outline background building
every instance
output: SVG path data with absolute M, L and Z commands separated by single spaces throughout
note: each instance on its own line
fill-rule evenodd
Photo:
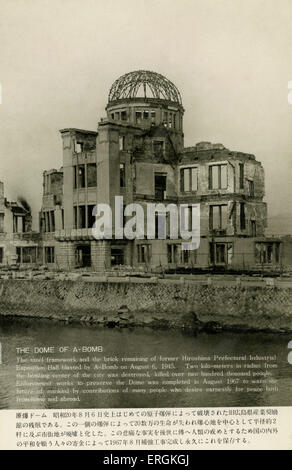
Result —
M 4 191 L 4 186 L 3 182 L 0 182 L 0 264 L 3 265 L 24 264 L 29 265 L 33 265 L 40 262 L 39 253 L 39 249 L 40 237 L 38 233 L 33 233 L 31 228 L 32 220 L 30 208 L 26 201 L 10 202 L 5 198 Z

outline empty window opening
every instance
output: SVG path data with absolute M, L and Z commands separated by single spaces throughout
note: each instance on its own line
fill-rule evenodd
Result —
M 186 192 L 197 191 L 198 189 L 198 168 L 196 167 L 190 167 L 192 168 L 187 168 L 181 169 L 181 190 L 182 192 Z
M 137 244 L 138 262 L 139 263 L 149 263 L 151 255 L 151 245 L 147 244 L 144 245 L 140 244 L 138 246 Z
M 215 245 L 215 257 L 216 263 L 221 264 L 219 263 L 224 263 L 226 262 L 225 249 L 225 244 L 221 244 L 217 243 Z
M 51 230 L 50 216 L 49 212 L 45 212 L 45 232 L 50 232 Z
M 250 233 L 252 237 L 256 237 L 256 222 L 255 220 L 251 220 L 250 223 Z
M 41 223 L 42 231 L 47 232 L 54 232 L 55 230 L 55 215 L 54 211 L 46 211 L 42 213 Z
M 79 207 L 78 205 L 79 213 L 78 212 L 79 219 L 78 224 L 78 228 L 86 228 L 86 206 L 84 205 L 80 205 Z
M 48 247 L 45 247 L 45 260 L 44 260 L 46 264 L 50 264 L 55 262 L 55 248 L 50 246 L 46 246 Z
M 169 213 L 159 212 L 155 214 L 155 221 L 154 219 L 155 225 L 155 239 L 161 239 L 165 240 L 169 235 L 169 230 L 170 232 L 169 225 Z
M 158 201 L 163 201 L 165 198 L 166 200 L 166 175 L 157 173 L 155 175 L 155 199 Z
M 74 227 L 78 229 L 81 229 L 86 228 L 86 207 L 85 205 L 82 205 L 78 206 L 74 206 Z
M 257 263 L 266 264 L 278 264 L 280 260 L 280 242 L 257 242 L 255 245 L 255 258 Z
M 227 165 L 225 164 L 222 164 L 218 165 L 210 165 L 209 168 L 209 189 L 226 189 L 227 187 Z
M 254 181 L 252 180 L 248 180 L 249 196 L 254 197 Z
M 226 230 L 227 226 L 227 205 L 211 205 L 210 207 L 209 220 L 209 224 L 210 230 Z
M 120 248 L 112 248 L 111 251 L 111 265 L 114 266 L 120 265 L 124 265 L 124 250 Z
M 184 264 L 189 264 L 191 259 L 191 250 L 186 250 L 182 249 L 181 252 L 181 262 Z
M 75 229 L 78 228 L 78 217 L 77 206 L 74 206 L 73 211 L 74 209 L 74 227 Z
M 96 187 L 97 185 L 97 170 L 96 163 L 89 163 L 86 165 L 87 181 L 87 187 Z
M 239 185 L 240 189 L 244 189 L 244 165 L 245 164 L 241 163 L 239 165 Z
M 84 148 L 84 144 L 83 142 L 75 141 L 74 147 L 75 153 L 82 153 Z
M 214 265 L 229 265 L 232 263 L 233 251 L 233 244 L 231 243 L 220 243 L 215 242 L 215 243 L 211 242 L 209 246 L 210 246 L 210 263 Z
M 54 232 L 55 232 L 55 215 L 54 211 L 50 211 L 51 225 L 51 231 Z
M 93 212 L 95 205 L 88 205 L 87 208 L 87 212 L 88 228 L 93 228 L 93 226 L 96 220 L 96 218 L 93 214 Z
M 75 190 L 78 186 L 78 167 L 75 165 L 73 168 L 73 186 Z
M 186 265 L 191 266 L 195 265 L 197 262 L 197 251 L 195 250 L 187 250 L 182 248 L 181 251 L 181 263 Z
M 165 127 L 167 127 L 168 119 L 168 113 L 166 112 L 164 112 L 164 119 L 163 123 Z
M 246 228 L 246 224 L 245 209 L 245 205 L 244 203 L 240 203 L 240 230 L 245 230 Z
M 14 214 L 13 215 L 13 232 L 16 233 L 23 233 L 25 230 L 25 217 Z
M 142 115 L 142 113 L 138 111 L 137 110 L 135 115 L 136 117 L 136 123 L 139 124 L 141 123 Z
M 192 230 L 192 218 L 193 220 L 192 206 L 182 206 L 181 209 L 182 226 L 183 230 Z
M 167 253 L 168 263 L 172 264 L 174 263 L 178 263 L 178 257 L 179 249 L 179 245 L 175 244 L 168 244 L 167 247 Z
M 159 214 L 155 214 L 155 239 L 158 239 L 159 237 Z
M 89 244 L 87 245 L 77 245 L 75 255 L 76 253 L 76 265 L 79 267 L 90 267 L 91 265 L 91 248 Z
M 96 187 L 97 185 L 97 168 L 96 163 L 89 163 L 85 165 L 84 164 L 76 165 L 74 166 L 73 185 L 74 189 L 78 189 L 88 187 Z
M 23 263 L 32 264 L 37 262 L 38 247 L 34 246 L 36 247 L 17 247 L 17 253 L 18 261 L 19 263 Z
M 121 163 L 120 166 L 120 186 L 121 188 L 125 187 L 126 183 L 125 176 L 125 163 Z
M 85 186 L 85 165 L 78 165 L 77 176 L 77 180 L 78 188 L 84 188 Z

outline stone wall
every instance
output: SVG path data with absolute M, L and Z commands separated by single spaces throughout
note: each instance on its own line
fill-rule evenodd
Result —
M 162 327 L 209 328 L 239 330 L 262 330 L 282 332 L 292 331 L 292 289 L 282 289 L 270 287 L 245 287 L 237 286 L 223 287 L 208 285 L 179 284 L 167 279 L 159 283 L 150 281 L 142 284 L 128 283 L 40 280 L 27 281 L 21 280 L 0 280 L 0 315 L 4 315 L 53 318 L 66 321 L 76 321 L 126 326 L 135 325 Z

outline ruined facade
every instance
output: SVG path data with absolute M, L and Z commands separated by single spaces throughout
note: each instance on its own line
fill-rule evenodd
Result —
M 40 218 L 44 262 L 65 269 L 88 267 L 96 271 L 103 271 L 118 266 L 140 267 L 144 269 L 203 268 L 257 269 L 261 266 L 281 266 L 283 250 L 279 239 L 265 237 L 267 210 L 264 199 L 264 169 L 252 154 L 231 151 L 220 144 L 202 142 L 192 147 L 184 148 L 183 120 L 184 111 L 180 94 L 175 85 L 161 75 L 146 71 L 138 71 L 121 76 L 111 87 L 106 108 L 107 116 L 99 121 L 97 132 L 70 128 L 62 129 L 63 165 L 60 170 L 45 171 L 43 177 L 43 197 Z M 181 239 L 128 239 L 97 240 L 93 237 L 92 228 L 94 222 L 93 209 L 97 203 L 110 204 L 115 221 L 115 196 L 122 196 L 124 205 L 135 202 L 145 207 L 149 203 L 200 204 L 201 219 L 200 226 L 201 236 L 199 249 L 191 251 L 182 249 Z M 123 223 L 128 221 L 124 216 Z

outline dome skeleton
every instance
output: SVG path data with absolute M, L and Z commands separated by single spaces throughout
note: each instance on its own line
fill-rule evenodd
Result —
M 118 78 L 113 84 L 109 93 L 109 102 L 125 99 L 132 99 L 136 98 L 140 87 L 143 86 L 144 98 L 149 98 L 160 99 L 182 104 L 181 96 L 176 86 L 170 81 L 162 75 L 151 71 L 139 70 L 141 71 L 130 72 Z M 147 96 L 147 87 L 151 92 L 153 96 Z

